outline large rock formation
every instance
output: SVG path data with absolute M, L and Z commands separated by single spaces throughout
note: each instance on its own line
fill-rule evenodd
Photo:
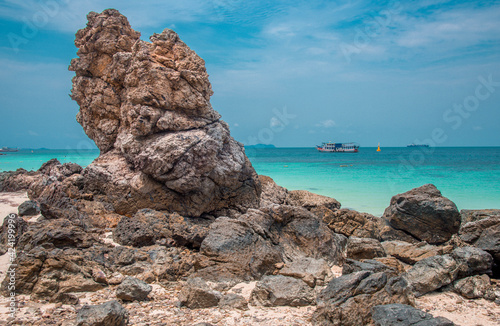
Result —
M 89 13 L 87 27 L 77 32 L 75 42 L 78 58 L 72 60 L 70 70 L 77 74 L 73 79 L 72 98 L 81 106 L 77 118 L 89 137 L 94 140 L 101 151 L 100 157 L 84 170 L 85 188 L 94 193 L 101 193 L 111 202 L 118 213 L 130 215 L 142 207 L 177 212 L 186 216 L 196 216 L 226 208 L 257 207 L 260 190 L 260 184 L 256 174 L 245 154 L 242 145 L 234 140 L 230 135 L 228 126 L 210 104 L 211 87 L 203 60 L 183 42 L 174 31 L 167 29 L 150 37 L 150 42 L 140 40 L 140 34 L 131 28 L 126 18 L 116 10 L 108 9 L 99 14 L 94 12 Z
M 442 196 L 441 192 L 433 184 L 428 184 L 404 193 L 392 197 L 390 205 L 385 211 L 383 217 L 393 229 L 401 230 L 419 240 L 426 241 L 431 244 L 438 244 L 443 243 L 449 240 L 453 234 L 457 233 L 460 227 L 461 217 L 456 205 L 450 200 Z

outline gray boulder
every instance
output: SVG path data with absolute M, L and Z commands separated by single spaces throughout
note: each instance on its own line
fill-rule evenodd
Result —
M 268 306 L 290 306 L 294 307 L 311 305 L 314 301 L 314 294 L 313 289 L 308 286 L 304 281 L 295 278 L 279 275 L 275 275 L 271 276 L 265 276 L 262 280 L 257 283 L 251 294 L 251 300 L 255 305 Z
M 494 258 L 497 265 L 500 265 L 500 216 L 491 216 L 491 217 L 468 223 L 462 226 L 460 230 L 460 238 L 467 243 L 490 253 Z
M 134 277 L 128 276 L 122 282 L 116 289 L 116 297 L 125 301 L 141 301 L 146 299 L 148 295 L 152 290 L 152 286 L 145 282 Z
M 491 284 L 490 279 L 487 275 L 477 275 L 458 280 L 454 282 L 453 287 L 456 292 L 466 298 L 469 299 L 483 298 L 492 288 Z
M 205 281 L 200 278 L 196 277 L 197 278 L 189 278 L 186 283 L 186 285 L 182 289 L 179 298 L 181 305 L 192 309 L 203 308 L 207 308 L 217 306 L 222 298 L 222 294 L 218 291 L 211 289 L 209 285 Z
M 372 324 L 372 309 L 374 306 L 394 303 L 413 304 L 413 297 L 409 285 L 403 277 L 394 277 L 390 278 L 386 273 L 373 273 L 364 271 L 341 276 L 332 280 L 325 289 L 323 289 L 317 297 L 317 303 L 318 307 L 314 313 L 312 320 L 314 325 L 320 325 L 324 326 L 329 325 L 347 326 L 368 325 Z
M 364 238 L 350 237 L 347 242 L 347 248 L 346 246 L 347 254 L 347 258 L 352 259 L 358 260 L 365 259 L 372 259 L 376 257 L 385 257 L 386 253 L 380 242 L 376 239 Z
M 433 184 L 428 184 L 404 193 L 393 196 L 390 202 L 390 206 L 385 210 L 383 217 L 388 223 L 393 228 L 404 231 L 419 240 L 427 242 L 431 244 L 438 244 L 443 243 L 449 240 L 451 236 L 459 231 L 461 220 L 460 214 L 455 204 L 448 199 L 442 196 L 440 191 Z
M 90 305 L 85 305 L 78 311 L 76 319 L 76 326 L 123 326 L 128 325 L 129 315 L 128 311 L 123 307 L 122 307 L 118 301 L 114 300 L 100 305 L 88 306 Z
M 347 259 L 345 264 L 343 265 L 342 274 L 345 275 L 363 271 L 370 272 L 374 273 L 383 272 L 387 273 L 390 277 L 396 276 L 399 274 L 397 270 L 390 266 L 388 266 L 383 263 L 376 260 L 368 260 L 360 261 L 349 259 Z
M 280 270 L 279 274 L 286 276 L 289 276 L 302 279 L 305 282 L 311 287 L 318 285 L 323 285 L 330 280 L 332 276 L 331 271 L 327 262 L 323 259 L 316 259 L 307 257 L 303 257 L 288 263 Z
M 443 317 L 434 318 L 431 314 L 425 312 L 408 305 L 400 304 L 394 303 L 396 304 L 381 305 L 373 307 L 373 319 L 376 326 L 452 326 L 456 324 Z
M 433 291 L 451 283 L 456 280 L 459 270 L 459 265 L 451 255 L 443 255 L 441 256 L 435 256 L 424 259 L 416 263 L 405 275 L 406 278 L 413 288 L 414 294 L 418 297 Z
M 463 247 L 457 248 L 450 254 L 457 261 L 459 268 L 457 278 L 463 278 L 469 276 L 480 274 L 488 274 L 492 272 L 493 262 L 493 257 L 487 252 L 478 248 L 472 247 Z
M 37 203 L 33 201 L 29 200 L 31 201 L 26 201 L 21 204 L 18 208 L 18 212 L 19 216 L 34 216 L 40 214 L 40 209 Z
M 224 308 L 233 309 L 244 310 L 248 310 L 248 303 L 244 297 L 240 295 L 233 293 L 229 293 L 225 295 L 224 295 L 220 301 L 219 303 L 219 307 Z

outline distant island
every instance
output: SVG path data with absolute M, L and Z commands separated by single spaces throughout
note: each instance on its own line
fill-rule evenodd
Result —
M 275 145 L 271 144 L 256 144 L 254 145 L 245 145 L 245 148 L 255 148 L 259 149 L 266 148 L 276 148 Z

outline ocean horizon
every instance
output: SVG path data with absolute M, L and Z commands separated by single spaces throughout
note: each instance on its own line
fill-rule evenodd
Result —
M 500 147 L 432 147 L 428 148 L 390 147 L 382 147 L 382 152 L 376 152 L 376 147 L 360 147 L 359 153 L 321 153 L 312 147 L 294 147 L 254 148 L 246 147 L 246 153 L 258 174 L 270 176 L 279 185 L 291 190 L 306 190 L 337 199 L 344 207 L 381 217 L 392 196 L 429 183 L 433 184 L 460 209 L 489 209 L 500 208 Z M 0 172 L 11 171 L 21 168 L 28 170 L 37 170 L 45 162 L 55 157 L 62 163 L 73 162 L 85 167 L 99 155 L 99 149 L 20 149 L 19 152 L 3 153 L 0 157 Z

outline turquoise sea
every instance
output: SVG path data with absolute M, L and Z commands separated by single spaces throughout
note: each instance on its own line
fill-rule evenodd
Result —
M 312 148 L 275 148 L 267 149 L 247 148 L 246 152 L 257 172 L 271 177 L 279 184 L 291 190 L 302 189 L 336 198 L 346 208 L 350 208 L 380 216 L 389 204 L 390 198 L 394 195 L 428 183 L 433 183 L 447 197 L 456 203 L 459 209 L 471 209 L 500 208 L 500 147 L 462 148 L 405 148 L 382 148 L 382 152 L 376 152 L 376 148 L 360 148 L 360 153 L 321 153 Z M 21 150 L 21 151 L 0 156 L 0 171 L 14 170 L 21 167 L 28 170 L 37 169 L 46 161 L 52 158 L 58 158 L 62 163 L 74 162 L 86 167 L 99 154 L 99 150 Z

